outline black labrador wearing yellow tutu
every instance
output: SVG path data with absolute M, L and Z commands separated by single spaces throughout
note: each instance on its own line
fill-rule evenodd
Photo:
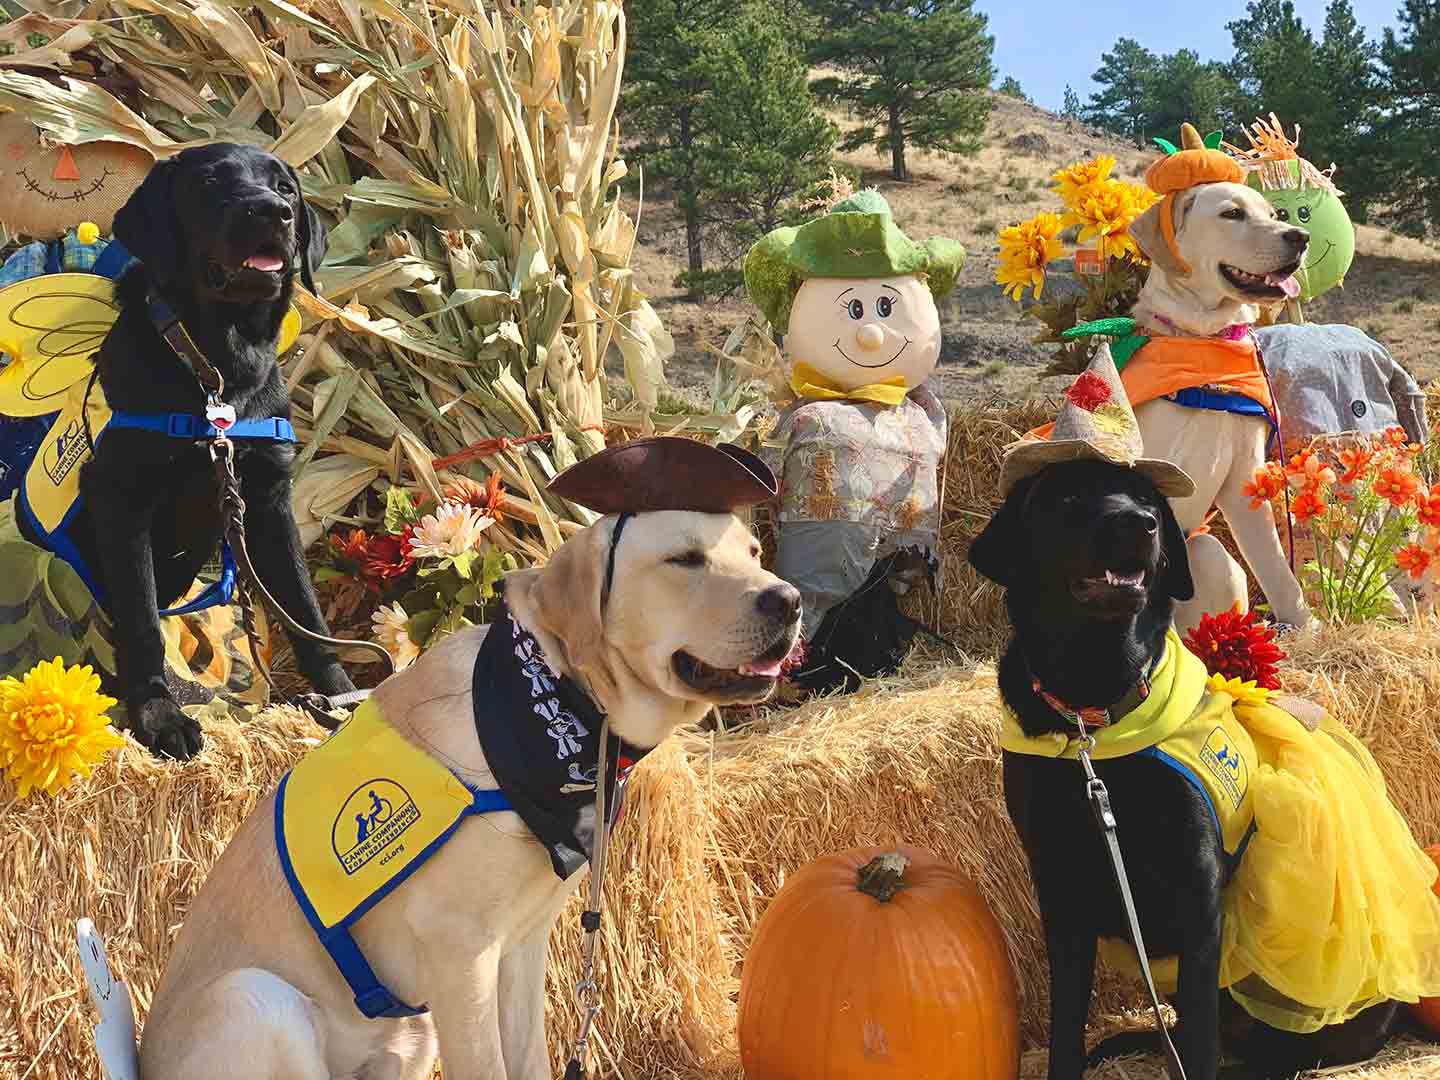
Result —
M 971 565 L 1004 588 L 1014 636 L 999 666 L 1005 801 L 1028 857 L 1046 934 L 1051 976 L 1050 1080 L 1076 1080 L 1100 1058 L 1164 1045 L 1158 1033 L 1108 1040 L 1086 1062 L 1085 1031 L 1097 952 L 1135 967 L 1132 933 L 1079 755 L 1083 744 L 1108 794 L 1142 937 L 1156 980 L 1179 1014 L 1173 1041 L 1188 1080 L 1215 1080 L 1224 1049 L 1241 1060 L 1225 1072 L 1251 1077 L 1289 1077 L 1302 1069 L 1358 1062 L 1374 1055 L 1397 1026 L 1397 1003 L 1440 993 L 1440 904 L 1429 890 L 1436 872 L 1385 795 L 1383 779 L 1364 746 L 1317 707 L 1212 677 L 1172 629 L 1173 605 L 1193 593 L 1184 540 L 1166 497 L 1184 495 L 1190 480 L 1171 464 L 1146 460 L 1112 365 L 1072 391 L 1050 443 L 1020 443 L 1008 453 L 1001 481 L 1005 501 L 970 550 Z
M 156 165 L 114 219 L 114 238 L 138 260 L 115 287 L 118 316 L 95 357 L 93 376 L 74 384 L 24 476 L 15 504 L 15 525 L 26 541 L 59 557 L 79 578 L 106 618 L 99 621 L 113 645 L 116 687 L 134 736 L 158 754 L 185 760 L 200 750 L 199 722 L 182 709 L 162 610 L 191 592 L 197 575 L 221 547 L 220 491 L 210 449 L 221 431 L 231 440 L 251 558 L 262 581 L 285 610 L 312 634 L 329 634 L 305 563 L 289 499 L 294 436 L 278 351 L 297 277 L 314 291 L 313 272 L 325 253 L 325 229 L 301 195 L 299 178 L 287 163 L 254 147 L 216 144 L 183 152 Z M 355 690 L 331 649 L 299 638 L 292 642 L 300 671 L 320 693 L 333 696 Z M 89 623 L 79 591 L 38 608 L 29 599 L 55 579 L 43 568 L 27 576 L 26 611 L 62 612 L 67 625 Z M 50 354 L 39 349 L 12 366 L 27 386 L 43 384 Z M 215 654 L 237 654 L 228 637 Z

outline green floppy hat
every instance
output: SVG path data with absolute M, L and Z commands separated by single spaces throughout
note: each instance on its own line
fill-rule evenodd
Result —
M 748 251 L 743 268 L 747 293 L 777 331 L 785 333 L 796 293 L 805 280 L 816 277 L 860 278 L 923 274 L 936 301 L 953 290 L 966 253 L 959 242 L 934 236 L 921 245 L 911 240 L 894 224 L 887 202 L 877 191 L 861 191 L 835 204 L 827 213 L 799 227 L 778 228 L 765 236 Z

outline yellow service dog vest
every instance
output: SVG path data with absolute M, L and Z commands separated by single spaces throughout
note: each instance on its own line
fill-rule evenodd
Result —
M 1225 852 L 1234 863 L 1241 855 L 1255 819 L 1250 783 L 1258 758 L 1252 738 L 1236 716 L 1234 698 L 1206 689 L 1208 674 L 1203 664 L 1185 649 L 1173 629 L 1167 635 L 1164 655 L 1151 676 L 1151 694 L 1126 716 L 1094 733 L 1095 745 L 1089 756 L 1098 761 L 1134 754 L 1151 757 L 1178 773 L 1207 800 Z M 1007 708 L 1003 710 L 1001 746 L 1008 751 L 1052 758 L 1078 759 L 1078 740 L 1064 733 L 1029 737 Z
M 288 884 L 307 920 L 355 993 L 356 1005 L 367 1018 L 408 1016 L 426 1012 L 426 1006 L 411 1006 L 400 1001 L 381 983 L 349 933 L 354 923 L 401 884 L 449 839 L 469 815 L 509 810 L 512 804 L 501 790 L 474 790 L 387 724 L 374 700 L 366 700 L 334 734 L 299 761 L 281 781 L 276 798 L 276 849 Z

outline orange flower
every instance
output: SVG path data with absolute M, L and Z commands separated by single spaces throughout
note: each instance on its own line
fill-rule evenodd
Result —
M 1293 487 L 1300 489 L 1322 488 L 1334 484 L 1338 478 L 1333 469 L 1324 463 L 1322 459 L 1311 450 L 1306 449 L 1293 456 L 1285 468 Z
M 1395 554 L 1395 560 L 1397 567 L 1409 574 L 1412 579 L 1420 579 L 1429 569 L 1433 556 L 1418 544 L 1412 543 L 1397 550 Z
M 1279 464 L 1275 462 L 1268 462 L 1256 470 L 1252 479 L 1243 486 L 1242 494 L 1251 499 L 1250 508 L 1258 511 L 1267 503 L 1272 501 L 1282 493 L 1284 486 L 1284 474 Z
M 1415 497 L 1415 504 L 1417 508 L 1420 523 L 1433 529 L 1440 528 L 1440 483 L 1430 488 L 1428 493 L 1422 491 L 1417 493 Z
M 1291 511 L 1296 521 L 1302 523 L 1306 522 L 1327 512 L 1328 506 L 1323 497 L 1323 492 L 1317 487 L 1307 487 L 1296 496 L 1291 505 Z
M 1396 466 L 1383 468 L 1374 484 L 1374 491 L 1378 496 L 1387 500 L 1396 508 L 1404 508 L 1414 501 L 1420 487 L 1420 479 L 1407 469 Z
M 1340 478 L 1340 484 L 1353 484 L 1360 480 L 1363 474 L 1374 461 L 1377 451 L 1374 446 L 1362 445 L 1350 449 L 1340 451 L 1339 460 L 1345 470 Z
M 1400 450 L 1413 456 L 1419 454 L 1422 449 L 1420 445 L 1409 441 L 1409 437 L 1402 427 L 1392 426 L 1386 429 L 1383 437 L 1386 444 L 1393 449 Z
M 484 485 L 465 477 L 459 477 L 446 486 L 444 493 L 447 499 L 464 504 L 497 521 L 503 520 L 505 516 L 502 510 L 505 494 L 499 471 L 494 471 L 489 476 L 487 481 Z

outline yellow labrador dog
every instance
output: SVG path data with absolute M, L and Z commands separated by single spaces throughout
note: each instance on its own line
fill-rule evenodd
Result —
M 201 890 L 182 928 L 146 1024 L 139 1060 L 142 1080 L 339 1080 L 427 1080 L 438 1054 L 449 1077 L 494 1080 L 539 1080 L 550 1075 L 544 1025 L 544 957 L 553 922 L 577 882 L 578 872 L 563 880 L 522 816 L 507 811 L 466 817 L 449 841 L 354 925 L 353 938 L 386 987 L 401 1001 L 428 1004 L 423 1015 L 369 1020 L 294 900 L 277 856 L 275 796 L 271 796 L 239 829 Z M 566 542 L 543 568 L 508 575 L 503 592 L 515 635 L 532 634 L 553 674 L 587 688 L 623 742 L 642 751 L 655 746 L 681 725 L 699 721 L 713 705 L 766 699 L 799 634 L 800 603 L 798 591 L 761 568 L 759 543 L 734 514 L 664 510 L 606 517 Z M 379 687 L 371 701 L 406 741 L 445 766 L 471 789 L 496 789 L 497 776 L 476 732 L 490 703 L 473 699 L 478 656 L 496 625 L 456 633 Z M 536 723 L 532 717 L 506 716 L 505 724 Z
M 1170 207 L 1160 202 L 1131 224 L 1131 234 L 1152 265 L 1133 312 L 1139 332 L 1171 336 L 1212 337 L 1233 326 L 1256 324 L 1262 304 L 1284 299 L 1295 286 L 1293 276 L 1305 256 L 1309 233 L 1277 219 L 1274 208 L 1258 192 L 1242 184 L 1219 182 L 1199 185 L 1175 199 L 1173 225 L 1177 250 L 1189 268 L 1188 274 L 1164 240 L 1160 215 Z M 1219 509 L 1279 621 L 1299 627 L 1311 618 L 1301 588 L 1289 566 L 1268 505 L 1253 511 L 1241 489 L 1264 462 L 1270 427 L 1262 417 L 1184 407 L 1162 398 L 1141 404 L 1135 410 L 1148 456 L 1174 462 L 1197 482 L 1194 496 L 1171 501 L 1176 517 L 1187 536 L 1200 526 L 1213 506 Z M 1214 537 L 1201 533 L 1188 544 L 1196 598 L 1177 607 L 1176 623 L 1182 634 L 1197 624 L 1201 614 L 1227 610 L 1247 598 L 1244 573 Z

